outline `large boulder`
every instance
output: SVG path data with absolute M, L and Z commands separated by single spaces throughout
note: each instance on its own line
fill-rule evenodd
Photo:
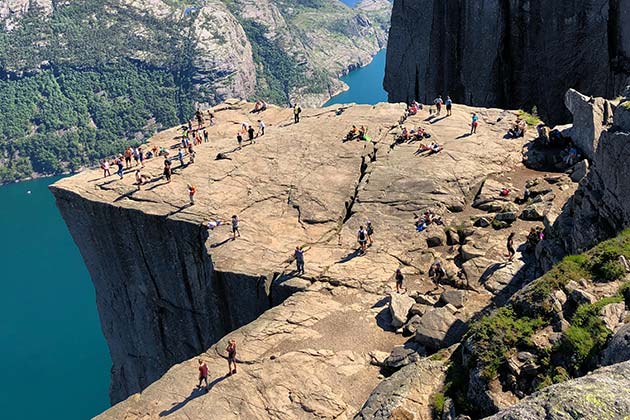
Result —
M 435 351 L 458 342 L 466 331 L 466 324 L 454 315 L 449 307 L 442 307 L 440 308 L 435 308 L 423 315 L 420 322 L 416 327 L 416 331 L 415 340 L 424 346 L 429 350 Z
M 606 128 L 608 122 L 612 117 L 612 109 L 609 102 L 602 98 L 593 98 L 582 94 L 573 89 L 569 89 L 565 96 L 565 104 L 573 116 L 573 126 L 570 131 L 570 135 L 573 141 L 582 152 L 591 160 L 594 158 L 602 131 Z
M 428 359 L 422 359 L 416 362 L 406 366 L 396 372 L 377 386 L 354 419 L 359 420 L 422 419 L 432 419 L 432 396 L 443 388 L 447 365 L 444 361 L 436 361 Z
M 409 311 L 412 306 L 416 303 L 414 299 L 409 296 L 405 294 L 396 293 L 392 293 L 390 298 L 389 309 L 392 317 L 392 321 L 391 323 L 394 328 L 399 328 L 403 326 L 407 321 Z
M 557 420 L 578 419 L 585 420 L 608 419 L 626 419 L 630 411 L 630 362 L 626 362 L 600 369 L 584 377 L 548 387 L 524 399 L 520 402 L 486 419 L 487 420 Z
M 521 218 L 524 220 L 535 221 L 543 220 L 545 215 L 545 211 L 548 207 L 542 203 L 535 203 L 526 207 L 521 214 Z
M 614 334 L 605 350 L 603 352 L 601 358 L 601 364 L 604 366 L 612 365 L 618 363 L 630 361 L 630 324 L 626 324 Z

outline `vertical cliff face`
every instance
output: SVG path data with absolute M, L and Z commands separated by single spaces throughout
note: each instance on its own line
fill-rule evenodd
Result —
M 113 364 L 110 396 L 113 404 L 141 390 L 159 378 L 172 365 L 204 351 L 215 341 L 229 332 L 255 319 L 270 306 L 264 281 L 242 274 L 216 271 L 206 248 L 207 231 L 198 225 L 189 222 L 145 214 L 137 210 L 114 206 L 103 202 L 81 199 L 76 193 L 60 188 L 53 187 L 58 206 L 80 250 L 94 283 L 102 329 L 109 346 Z
M 409 101 L 415 98 L 428 103 L 438 94 L 449 95 L 456 101 L 475 105 L 523 108 L 537 107 L 546 119 L 553 122 L 567 118 L 568 114 L 560 98 L 568 88 L 575 88 L 589 95 L 612 97 L 618 93 L 630 71 L 630 33 L 625 23 L 630 12 L 630 2 L 626 0 L 561 0 L 552 2 L 539 0 L 491 0 L 477 1 L 395 0 L 387 54 L 387 65 L 384 85 L 391 101 Z

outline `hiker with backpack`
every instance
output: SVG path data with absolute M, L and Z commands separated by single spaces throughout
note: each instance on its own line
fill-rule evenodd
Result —
M 357 238 L 360 248 L 361 253 L 363 254 L 366 252 L 367 244 L 368 231 L 362 226 L 361 225 L 357 233 Z

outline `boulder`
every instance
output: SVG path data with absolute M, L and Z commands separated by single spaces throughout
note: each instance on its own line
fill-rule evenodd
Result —
M 570 176 L 572 181 L 578 183 L 587 175 L 589 169 L 589 165 L 588 160 L 584 159 L 583 160 L 574 165 L 571 169 L 571 176 Z
M 409 296 L 405 294 L 396 293 L 392 293 L 390 300 L 389 307 L 392 318 L 392 322 L 391 323 L 394 328 L 399 328 L 403 326 L 407 321 L 409 311 L 412 306 L 416 303 L 414 299 Z
M 416 328 L 415 340 L 427 348 L 427 350 L 436 351 L 442 348 L 447 347 L 459 341 L 466 330 L 466 324 L 459 319 L 445 306 L 440 308 L 435 308 L 425 314 Z
M 619 303 L 612 303 L 605 306 L 601 309 L 600 315 L 606 326 L 610 330 L 614 332 L 622 325 L 625 317 L 625 305 L 624 301 Z
M 482 227 L 482 228 L 490 226 L 491 222 L 491 219 L 487 217 L 483 216 L 476 219 L 474 223 L 474 226 L 478 227 Z
M 440 302 L 446 305 L 449 304 L 453 305 L 456 308 L 461 308 L 465 305 L 466 299 L 466 292 L 462 290 L 452 289 L 450 290 L 445 290 L 440 297 Z
M 383 366 L 393 369 L 399 369 L 417 361 L 426 355 L 426 351 L 422 346 L 417 343 L 412 341 L 404 345 L 395 346 L 387 358 L 383 362 Z
M 495 221 L 496 220 L 509 223 L 516 221 L 517 217 L 517 216 L 516 212 L 509 211 L 509 212 L 498 213 L 495 217 Z
M 588 304 L 592 304 L 597 301 L 597 297 L 591 293 L 580 288 L 576 288 L 570 292 L 570 297 L 572 301 L 579 305 Z
M 630 324 L 625 324 L 612 336 L 606 348 L 602 353 L 601 359 L 601 363 L 603 366 L 607 366 L 623 362 L 630 361 Z
M 417 326 L 420 324 L 422 315 L 420 314 L 416 314 L 411 316 L 411 317 L 404 326 L 403 329 L 403 333 L 410 334 L 408 335 L 413 335 L 415 334 L 417 330 Z
M 543 220 L 544 218 L 546 207 L 543 203 L 535 203 L 526 207 L 521 214 L 521 218 L 524 220 L 536 221 Z
M 432 306 L 436 304 L 438 300 L 438 298 L 434 296 L 430 295 L 426 295 L 420 294 L 416 296 L 415 300 L 418 304 L 428 306 Z
M 384 361 L 389 357 L 390 353 L 385 352 L 376 350 L 369 352 L 370 362 L 372 364 L 376 366 L 383 366 Z
M 409 316 L 413 317 L 413 316 L 417 315 L 421 316 L 429 310 L 434 303 L 429 306 L 430 305 L 424 304 L 416 303 L 410 308 L 409 312 Z M 417 297 L 416 300 L 417 302 Z
M 576 419 L 588 420 L 605 419 L 625 419 L 630 411 L 630 361 L 599 369 L 586 376 L 548 387 L 484 420 L 553 420 Z
M 573 89 L 569 89 L 566 93 L 565 98 L 565 105 L 573 115 L 573 125 L 570 131 L 570 135 L 573 141 L 577 146 L 591 161 L 594 157 L 602 131 L 606 128 L 607 121 L 604 115 L 612 115 L 609 108 L 609 104 L 607 100 L 600 98 L 593 98 L 582 94 Z
M 447 236 L 442 226 L 434 225 L 436 224 L 432 224 L 425 230 L 425 234 L 427 245 L 429 248 L 442 246 L 447 244 Z

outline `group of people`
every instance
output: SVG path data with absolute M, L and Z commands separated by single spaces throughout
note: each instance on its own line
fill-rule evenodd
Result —
M 359 140 L 367 141 L 368 140 L 367 135 L 367 131 L 368 131 L 367 127 L 366 127 L 362 125 L 358 129 L 354 124 L 351 129 L 346 136 L 344 140 L 344 141 Z
M 236 340 L 230 339 L 227 346 L 226 345 L 225 352 L 227 353 L 228 371 L 227 376 L 237 374 L 237 349 Z M 202 388 L 202 384 L 205 384 L 205 389 L 208 390 L 209 388 L 208 375 L 209 372 L 207 364 L 200 358 L 198 361 L 198 380 L 197 389 Z
M 242 148 L 243 142 L 246 135 L 250 144 L 254 144 L 256 142 L 255 139 L 265 134 L 265 128 L 266 126 L 262 119 L 258 119 L 258 131 L 256 131 L 250 123 L 244 122 L 241 125 L 241 129 L 237 133 L 236 138 L 239 150 Z
M 513 138 L 518 138 L 523 137 L 527 128 L 527 124 L 525 120 L 518 117 L 516 120 L 508 130 L 508 136 L 512 137 Z
M 433 104 L 435 105 L 436 109 L 436 116 L 440 116 L 442 110 L 442 106 L 445 106 L 446 110 L 446 116 L 451 116 L 452 114 L 452 107 L 453 103 L 450 97 L 451 96 L 447 96 L 446 101 L 443 100 L 441 95 L 440 95 L 434 99 Z M 429 110 L 430 115 L 434 114 L 433 113 L 433 109 L 431 107 Z
M 429 226 L 433 224 L 442 226 L 444 223 L 441 217 L 437 215 L 431 210 L 426 210 L 423 214 L 419 216 L 416 214 L 414 214 L 415 221 L 414 224 L 417 232 L 421 232 L 425 230 Z

